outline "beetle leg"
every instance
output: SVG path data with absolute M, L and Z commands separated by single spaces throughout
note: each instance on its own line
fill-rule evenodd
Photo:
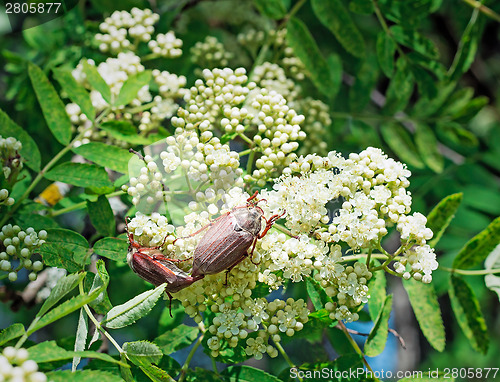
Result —
M 249 256 L 251 262 L 255 265 L 259 265 L 260 263 L 261 262 L 255 263 L 253 260 L 253 256 L 254 250 L 256 246 L 257 240 L 257 238 L 256 238 L 253 243 L 252 248 L 249 254 L 246 255 Z
M 171 318 L 173 318 L 172 311 L 171 313 L 171 308 L 173 296 L 167 291 L 166 292 L 169 298 L 169 311 Z
M 244 256 L 243 256 L 235 263 L 228 268 L 227 267 L 226 274 L 226 279 L 224 284 L 222 285 L 227 286 L 228 282 L 228 275 L 230 271 L 244 259 L 245 259 L 246 255 L 247 256 L 249 255 L 247 254 Z
M 286 214 L 286 211 L 285 211 L 281 214 L 277 214 L 272 216 L 268 219 L 264 218 L 266 221 L 266 226 L 264 230 L 258 237 L 260 239 L 262 239 L 264 237 L 275 222 L 277 220 L 282 217 Z

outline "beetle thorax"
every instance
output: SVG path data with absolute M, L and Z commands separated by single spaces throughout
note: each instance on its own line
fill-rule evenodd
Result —
M 234 211 L 232 213 L 236 221 L 237 226 L 238 226 L 243 230 L 248 232 L 255 236 L 259 235 L 261 228 L 261 219 L 263 215 L 262 211 L 260 208 L 253 206 L 248 206 L 250 207 L 237 209 Z

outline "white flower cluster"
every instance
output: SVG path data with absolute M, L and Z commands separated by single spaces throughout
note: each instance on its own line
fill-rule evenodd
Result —
M 23 167 L 23 162 L 19 154 L 22 147 L 22 143 L 15 138 L 11 137 L 3 138 L 0 134 L 0 160 L 4 177 L 11 184 L 15 183 L 17 176 Z
M 287 77 L 283 68 L 276 64 L 268 62 L 264 62 L 263 64 L 255 67 L 253 73 L 252 79 L 260 88 L 264 88 L 270 91 L 275 91 L 280 94 L 290 103 L 297 98 L 301 88 L 292 80 Z
M 161 57 L 168 58 L 174 58 L 179 57 L 183 54 L 181 49 L 183 44 L 182 40 L 176 37 L 173 31 L 170 31 L 165 34 L 158 34 L 155 40 L 149 41 L 148 46 L 153 53 Z
M 171 121 L 173 126 L 182 128 L 188 130 L 192 130 L 198 128 L 202 133 L 209 130 L 213 131 L 216 127 L 215 122 L 220 117 L 221 113 L 234 112 L 234 124 L 239 125 L 240 119 L 246 117 L 246 109 L 237 107 L 244 102 L 251 88 L 255 87 L 255 83 L 245 84 L 248 80 L 245 68 L 239 68 L 233 71 L 231 68 L 217 69 L 210 70 L 207 69 L 203 70 L 203 79 L 198 79 L 185 97 L 186 104 L 183 108 L 179 108 L 178 117 L 173 117 Z M 244 130 L 243 126 L 235 130 Z M 228 131 L 223 127 L 223 131 Z
M 262 261 L 261 271 L 259 274 L 259 281 L 268 285 L 273 289 L 277 289 L 281 286 L 284 279 L 289 279 L 294 282 L 300 282 L 307 276 L 311 276 L 316 259 L 321 259 L 328 253 L 329 249 L 325 243 L 320 241 L 313 241 L 306 235 L 301 235 L 298 237 L 287 238 L 285 234 L 276 232 L 267 235 L 258 243 L 255 259 Z M 282 270 L 282 276 L 276 275 Z
M 194 211 L 198 210 L 201 202 L 205 207 L 207 202 L 214 204 L 209 210 L 213 216 L 219 211 L 213 202 L 228 190 L 235 185 L 243 186 L 242 171 L 239 167 L 239 157 L 237 153 L 230 150 L 229 145 L 220 143 L 220 140 L 209 131 L 203 132 L 199 138 L 197 131 L 188 131 L 178 128 L 176 135 L 166 138 L 167 149 L 159 153 L 160 162 L 156 163 L 152 157 L 147 155 L 144 159 L 146 165 L 139 169 L 139 176 L 130 179 L 130 186 L 123 187 L 133 198 L 132 203 L 137 206 L 144 200 L 151 206 L 158 202 L 167 202 L 171 200 L 172 191 L 167 187 L 172 184 L 171 179 L 182 177 L 187 177 L 191 190 L 196 185 L 199 191 L 194 194 L 195 199 L 189 204 L 189 208 Z M 213 186 L 204 190 L 200 187 L 206 183 Z
M 42 230 L 36 233 L 34 229 L 30 227 L 24 231 L 17 225 L 8 224 L 3 226 L 0 232 L 0 241 L 4 251 L 0 252 L 0 271 L 9 272 L 8 277 L 12 282 L 17 280 L 17 272 L 23 267 L 32 272 L 29 275 L 29 280 L 32 281 L 36 280 L 38 272 L 42 270 L 43 266 L 42 262 L 37 260 L 33 261 L 31 258 L 38 248 L 44 243 L 47 236 L 47 232 Z
M 299 152 L 305 155 L 309 153 L 315 153 L 318 155 L 327 155 L 328 151 L 328 129 L 332 122 L 328 105 L 321 101 L 309 97 L 292 102 L 289 105 L 305 116 L 304 122 L 301 126 L 304 131 L 307 135 L 307 139 L 302 142 Z
M 433 231 L 425 226 L 427 221 L 425 216 L 417 212 L 412 215 L 401 217 L 398 222 L 397 229 L 401 234 L 401 238 L 406 244 L 407 249 L 404 254 L 406 256 L 394 264 L 394 268 L 397 273 L 402 274 L 405 279 L 412 277 L 416 280 L 429 284 L 432 280 L 432 271 L 438 269 L 438 263 L 436 259 L 436 255 L 433 248 L 425 243 L 433 237 Z M 407 263 L 409 266 L 409 271 L 405 271 Z
M 266 38 L 266 34 L 263 30 L 249 29 L 243 32 L 242 32 L 237 35 L 237 40 L 239 44 L 243 46 L 248 48 L 254 55 L 259 47 L 262 46 Z
M 130 76 L 145 70 L 138 56 L 131 52 L 119 53 L 117 58 L 109 58 L 104 62 L 97 65 L 97 70 L 101 76 L 108 85 L 111 91 L 112 97 L 117 97 L 124 83 Z M 97 90 L 91 89 L 91 99 L 94 107 L 98 110 L 106 108 L 108 104 Z M 144 102 L 151 102 L 151 95 L 149 92 L 149 88 L 146 84 L 138 93 L 137 98 L 130 104 L 137 106 Z M 76 80 L 90 87 L 86 80 L 86 76 L 83 70 L 83 65 L 80 63 L 72 73 Z M 95 66 L 95 62 L 90 59 L 86 61 L 91 65 Z
M 11 346 L 5 348 L 0 356 L 0 380 L 7 382 L 44 382 L 48 380 L 44 373 L 38 371 L 38 366 L 36 362 L 29 359 L 29 354 L 27 350 L 23 348 L 17 349 Z
M 96 34 L 95 38 L 99 45 L 99 49 L 103 52 L 107 52 L 116 53 L 136 49 L 139 41 L 146 42 L 150 41 L 155 29 L 153 25 L 159 20 L 159 15 L 154 13 L 149 9 L 142 10 L 134 7 L 130 12 L 124 11 L 116 11 L 102 23 L 99 26 L 101 33 Z
M 284 50 L 284 56 L 281 61 L 281 64 L 285 70 L 285 71 L 289 77 L 294 79 L 298 81 L 304 80 L 306 72 L 305 66 L 300 59 L 296 57 L 291 47 L 287 46 Z
M 14 198 L 10 197 L 9 196 L 9 191 L 6 189 L 0 189 L 0 205 L 4 205 L 9 206 L 13 205 L 15 202 Z
M 246 353 L 259 358 L 266 352 L 273 357 L 277 355 L 277 349 L 267 342 L 271 339 L 277 343 L 283 335 L 292 336 L 295 332 L 301 330 L 308 317 L 309 312 L 304 301 L 289 299 L 287 301 L 277 300 L 269 302 L 262 298 L 252 298 L 252 290 L 256 287 L 260 272 L 273 260 L 261 249 L 254 254 L 256 260 L 260 257 L 261 264 L 257 266 L 247 258 L 232 269 L 228 276 L 228 284 L 225 284 L 226 276 L 224 272 L 214 275 L 210 275 L 175 294 L 174 297 L 182 301 L 185 311 L 199 323 L 202 319 L 201 314 L 208 309 L 216 315 L 208 330 L 213 336 L 207 341 L 214 357 L 224 348 L 237 346 L 240 340 L 246 340 Z M 168 236 L 166 242 L 165 253 L 168 257 L 183 260 L 191 257 L 201 236 L 185 237 L 209 223 L 209 217 L 219 212 L 215 202 L 221 197 L 210 189 L 204 193 L 206 199 L 205 210 L 201 212 L 194 212 L 185 216 L 185 227 L 177 227 L 176 234 L 185 238 L 179 239 L 173 244 L 174 237 Z M 156 214 L 149 216 L 139 214 L 128 225 L 130 231 L 142 245 L 151 246 L 161 244 L 165 237 L 173 232 L 173 227 L 168 224 L 163 216 Z M 301 256 L 300 249 L 304 249 L 314 255 L 321 256 L 325 243 L 312 244 L 304 237 L 286 247 L 287 254 L 295 259 L 297 265 L 288 267 L 287 277 L 298 281 L 301 273 L 296 267 L 305 267 L 299 264 Z M 249 196 L 239 188 L 234 188 L 225 194 L 224 199 L 225 203 L 220 213 L 228 212 L 232 207 L 244 205 Z M 184 270 L 189 271 L 191 261 L 178 263 Z M 296 249 L 291 247 L 299 243 Z M 304 275 L 309 273 L 304 270 Z
M 207 36 L 204 41 L 197 41 L 190 51 L 191 55 L 191 61 L 195 63 L 201 68 L 212 69 L 218 67 L 224 67 L 228 66 L 229 61 L 233 56 L 233 54 L 225 49 L 224 45 L 214 36 Z

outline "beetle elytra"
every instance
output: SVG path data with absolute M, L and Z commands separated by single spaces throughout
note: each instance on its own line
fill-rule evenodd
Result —
M 215 274 L 225 270 L 228 272 L 248 255 L 251 260 L 256 244 L 257 240 L 263 238 L 277 219 L 281 218 L 285 213 L 274 215 L 267 219 L 264 216 L 264 212 L 258 205 L 256 198 L 258 190 L 247 201 L 246 205 L 233 208 L 232 210 L 222 215 L 200 230 L 191 235 L 192 236 L 206 229 L 208 229 L 197 245 L 194 254 L 192 276 L 197 277 L 203 276 L 209 274 Z M 261 234 L 261 219 L 265 219 L 266 225 Z M 227 282 L 227 272 L 226 274 L 226 284 Z

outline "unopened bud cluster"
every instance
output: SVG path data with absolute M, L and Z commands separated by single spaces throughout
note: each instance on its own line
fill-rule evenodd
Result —
M 48 380 L 44 373 L 38 371 L 38 366 L 36 362 L 29 359 L 29 354 L 27 350 L 23 348 L 17 349 L 11 346 L 5 348 L 0 356 L 0 381 L 11 382 L 44 382 Z
M 299 150 L 299 154 L 306 155 L 313 152 L 319 155 L 327 155 L 328 153 L 329 128 L 332 122 L 328 105 L 321 101 L 309 97 L 292 102 L 291 106 L 303 114 L 305 118 L 301 126 L 308 138 L 303 141 Z
M 154 13 L 149 9 L 142 10 L 137 8 L 132 8 L 131 12 L 123 11 L 116 11 L 102 23 L 100 24 L 99 28 L 102 33 L 96 34 L 95 38 L 99 45 L 99 49 L 103 52 L 119 53 L 119 52 L 136 49 L 138 42 L 149 42 L 155 30 L 154 25 L 159 19 L 159 15 Z
M 274 91 L 280 94 L 290 103 L 296 99 L 300 91 L 300 86 L 296 84 L 293 80 L 287 77 L 283 68 L 274 63 L 264 62 L 263 64 L 255 67 L 253 73 L 253 80 L 260 88 L 264 88 L 270 91 Z
M 32 257 L 40 246 L 44 243 L 47 236 L 47 232 L 43 230 L 36 233 L 34 229 L 30 227 L 24 231 L 17 225 L 8 224 L 3 226 L 0 232 L 0 271 L 8 273 L 9 280 L 13 282 L 17 280 L 17 273 L 20 269 L 25 268 L 30 272 L 28 277 L 30 281 L 36 280 L 38 272 L 42 270 L 43 266 L 42 262 L 38 260 L 33 261 Z
M 225 49 L 224 45 L 214 36 L 207 36 L 204 41 L 197 41 L 190 51 L 192 61 L 202 68 L 211 69 L 218 67 L 224 67 L 228 66 L 229 61 L 233 56 L 233 54 Z
M 0 134 L 0 163 L 2 167 L 3 175 L 9 184 L 13 184 L 16 182 L 18 174 L 22 170 L 23 166 L 22 157 L 18 154 L 22 147 L 22 143 L 13 137 L 3 138 Z
M 10 197 L 9 196 L 9 191 L 6 189 L 0 189 L 0 206 L 3 205 L 10 206 L 14 204 L 15 202 L 14 198 Z

